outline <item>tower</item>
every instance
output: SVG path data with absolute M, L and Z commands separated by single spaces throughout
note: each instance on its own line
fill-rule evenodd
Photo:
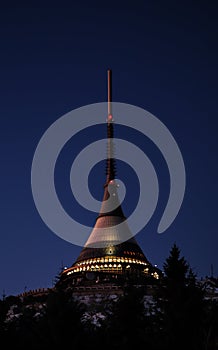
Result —
M 59 283 L 64 286 L 79 285 L 86 286 L 84 285 L 100 284 L 105 282 L 122 284 L 123 283 L 132 282 L 141 284 L 147 281 L 158 280 L 162 272 L 151 264 L 146 257 L 137 242 L 135 238 L 131 233 L 125 216 L 119 201 L 118 190 L 118 185 L 115 179 L 116 171 L 116 167 L 114 155 L 114 122 L 112 110 L 112 72 L 108 69 L 108 104 L 107 127 L 107 149 L 106 172 L 106 181 L 104 185 L 104 193 L 101 208 L 92 231 L 88 239 L 76 260 L 70 268 L 67 268 L 62 271 Z

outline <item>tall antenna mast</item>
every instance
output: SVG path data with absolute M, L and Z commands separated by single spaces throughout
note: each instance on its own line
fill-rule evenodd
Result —
M 111 104 L 112 100 L 112 72 L 109 68 L 108 73 L 108 117 L 112 115 L 112 108 Z
M 108 140 L 107 147 L 107 159 L 106 172 L 107 178 L 106 183 L 108 184 L 109 182 L 115 178 L 115 173 L 116 173 L 115 169 L 114 150 L 113 140 L 114 132 L 113 126 L 112 105 L 112 72 L 110 69 L 107 71 L 108 85 L 108 107 L 107 128 L 107 136 Z

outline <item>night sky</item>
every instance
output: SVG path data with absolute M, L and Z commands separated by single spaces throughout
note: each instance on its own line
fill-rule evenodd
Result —
M 16 2 L 0 6 L 0 35 L 1 39 L 0 72 L 1 160 L 0 297 L 42 287 L 51 287 L 62 266 L 71 266 L 81 249 L 59 238 L 44 224 L 34 204 L 31 188 L 31 168 L 33 156 L 38 143 L 43 134 L 52 123 L 66 113 L 80 106 L 107 101 L 107 69 L 111 68 L 113 72 L 113 100 L 141 107 L 153 114 L 165 124 L 176 140 L 183 156 L 187 179 L 185 198 L 178 216 L 168 230 L 162 234 L 157 234 L 157 227 L 164 209 L 169 191 L 169 176 L 165 162 L 159 150 L 144 136 L 121 127 L 115 128 L 115 135 L 134 143 L 144 150 L 156 169 L 160 185 L 160 198 L 155 213 L 146 227 L 136 237 L 147 258 L 161 268 L 174 242 L 178 245 L 181 251 L 199 278 L 211 274 L 218 275 L 217 199 L 218 195 L 217 136 L 218 27 L 217 22 L 218 15 L 216 2 L 196 1 L 107 1 L 53 2 L 31 1 L 21 5 Z M 55 177 L 59 197 L 67 211 L 83 223 L 93 224 L 96 216 L 79 207 L 72 196 L 69 183 L 69 169 L 76 154 L 88 144 L 106 136 L 106 124 L 86 130 L 68 143 L 57 161 Z M 136 173 L 126 164 L 117 161 L 117 173 L 127 186 L 127 196 L 122 206 L 127 216 L 134 208 L 139 190 Z M 90 173 L 90 190 L 96 198 L 102 199 L 105 176 L 105 164 L 101 161 Z

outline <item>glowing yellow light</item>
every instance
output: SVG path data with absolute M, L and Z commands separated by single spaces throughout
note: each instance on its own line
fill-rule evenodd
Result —
M 156 279 L 159 279 L 159 276 L 157 272 L 156 272 L 153 274 Z

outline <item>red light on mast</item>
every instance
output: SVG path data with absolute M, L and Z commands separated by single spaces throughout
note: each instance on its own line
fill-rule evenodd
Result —
M 111 115 L 112 114 L 108 115 L 108 120 L 110 123 L 113 119 L 113 116 Z

